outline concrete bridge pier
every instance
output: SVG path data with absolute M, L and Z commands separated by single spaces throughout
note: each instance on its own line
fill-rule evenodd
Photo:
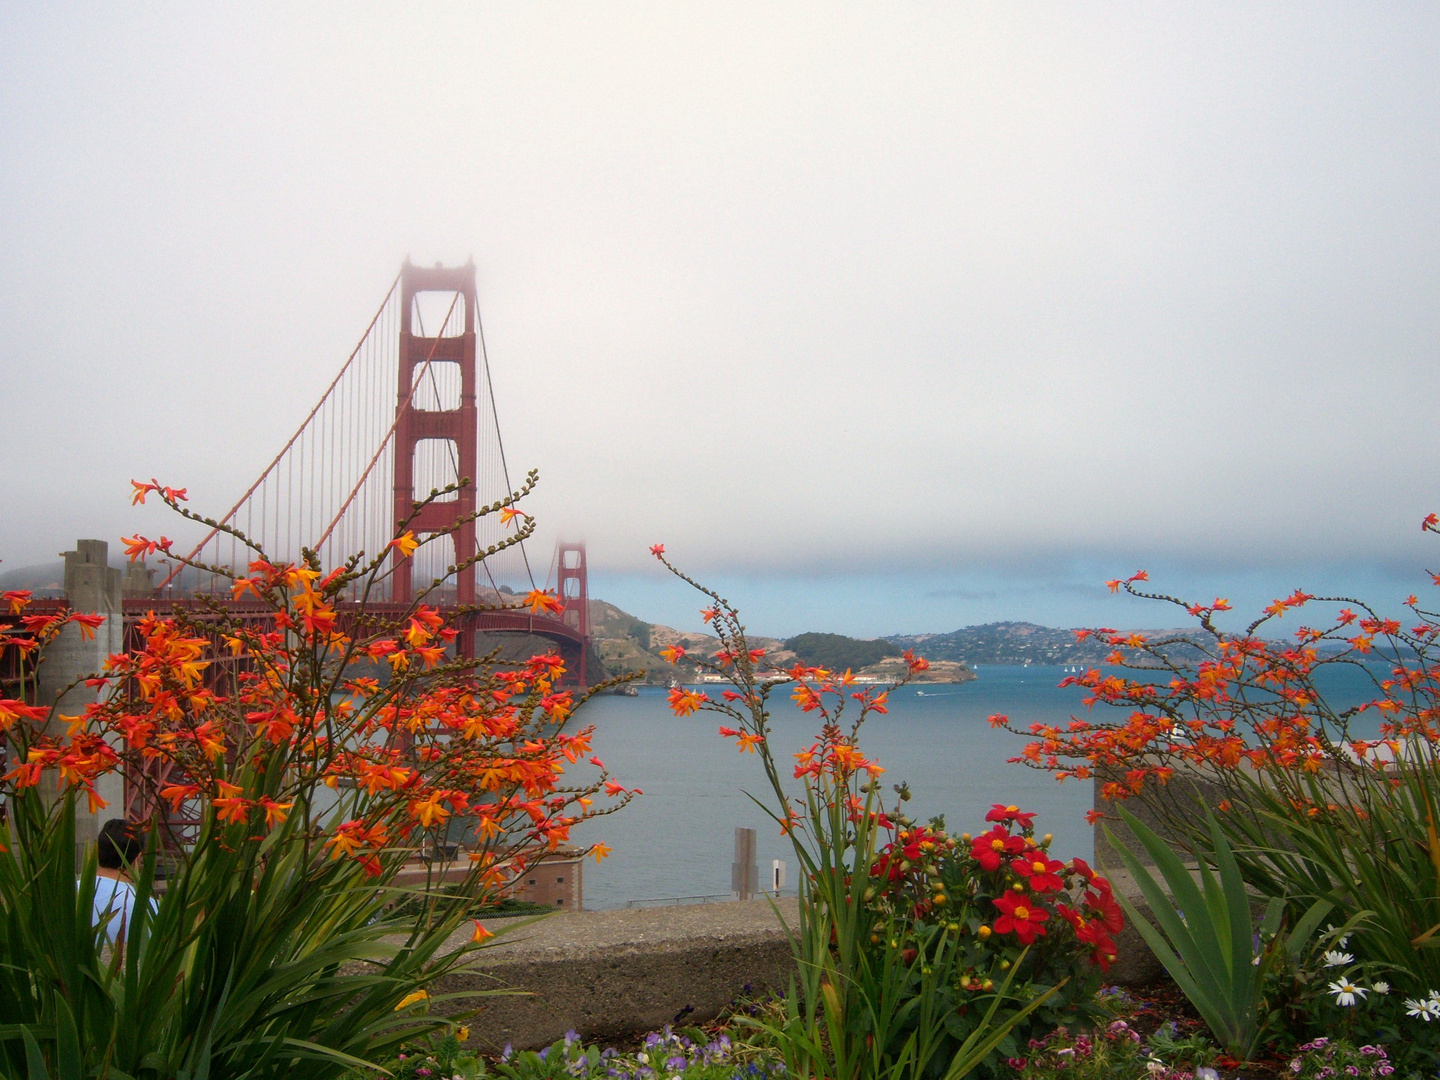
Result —
M 100 693 L 82 684 L 84 679 L 101 671 L 107 656 L 124 648 L 122 572 L 108 565 L 108 543 L 101 540 L 77 540 L 76 550 L 65 553 L 64 588 L 68 604 L 74 612 L 99 614 L 105 617 L 92 640 L 86 640 L 78 625 L 68 624 L 47 647 L 39 670 L 36 704 L 55 706 L 46 731 L 62 735 L 72 718 L 81 714 L 86 706 L 99 700 Z M 111 817 L 124 817 L 124 778 L 117 773 L 100 778 L 95 789 L 109 805 L 95 814 L 89 813 L 85 799 L 78 803 L 76 816 L 76 838 L 79 848 L 96 840 L 100 826 Z M 47 781 L 51 798 L 55 793 L 54 781 Z

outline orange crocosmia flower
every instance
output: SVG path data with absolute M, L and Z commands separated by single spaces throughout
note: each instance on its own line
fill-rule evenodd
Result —
M 798 708 L 806 712 L 813 711 L 821 706 L 822 702 L 818 694 L 807 683 L 798 683 L 792 693 L 792 698 Z
M 218 820 L 229 823 L 243 823 L 248 817 L 249 809 L 253 805 L 251 801 L 240 797 L 217 798 L 212 801 Z
M 336 859 L 348 855 L 355 855 L 369 842 L 376 831 L 382 831 L 381 842 L 385 841 L 382 830 L 366 830 L 362 821 L 352 819 L 338 826 L 333 836 L 325 842 L 325 846 L 332 848 L 331 856 Z
M 487 930 L 479 920 L 474 920 L 474 930 L 472 936 L 472 943 L 479 944 L 494 936 L 493 932 Z
M 192 784 L 181 785 L 176 784 L 161 788 L 159 795 L 170 803 L 173 812 L 178 812 L 182 803 L 200 795 L 201 791 L 200 785 Z
M 287 564 L 284 568 L 282 575 L 288 587 L 295 589 L 309 588 L 309 584 L 320 577 L 320 572 L 305 566 L 299 566 Z
M 561 613 L 564 609 L 564 605 L 557 597 L 547 590 L 532 589 L 527 594 L 524 603 L 530 610 L 532 614 L 539 614 L 545 612 Z
M 663 544 L 655 544 L 650 547 L 651 554 L 658 558 L 662 558 L 666 549 Z
M 302 615 L 313 615 L 325 610 L 329 610 L 322 597 L 315 592 L 309 581 L 301 581 L 299 589 L 292 598 L 292 602 L 296 610 Z
M 132 480 L 131 482 L 134 490 L 132 493 L 132 505 L 143 504 L 145 503 L 146 496 L 150 491 L 157 490 L 158 485 L 152 484 L 147 484 Z
M 703 704 L 710 700 L 707 695 L 702 692 L 690 690 L 679 687 L 675 687 L 670 690 L 668 701 L 673 713 L 677 716 L 685 716 L 694 712 Z
M 449 817 L 449 810 L 440 805 L 441 797 L 438 793 L 434 793 L 427 799 L 423 801 L 418 800 L 411 803 L 410 810 L 411 815 L 425 828 L 429 828 L 438 822 L 443 822 Z
M 357 856 L 356 860 L 369 877 L 377 877 L 381 875 L 383 871 L 383 867 L 379 859 L 373 855 Z
M 669 663 L 674 664 L 681 658 L 686 655 L 686 651 L 683 646 L 675 645 L 670 645 L 660 650 L 660 655 Z
M 542 697 L 540 705 L 541 710 L 550 715 L 551 719 L 558 722 L 565 719 L 573 709 L 573 699 L 569 690 L 556 694 L 548 694 Z M 577 759 L 574 757 L 569 757 L 572 761 Z
M 754 753 L 755 747 L 763 742 L 762 737 L 754 734 L 741 732 L 737 736 L 737 751 L 744 753 Z
M 408 531 L 391 541 L 389 546 L 399 552 L 402 558 L 409 558 L 420 545 L 419 541 L 415 537 L 412 531 Z
M 433 668 L 444 659 L 444 648 L 440 646 L 416 646 L 412 651 L 417 656 L 421 658 L 426 668 Z
M 222 755 L 225 749 L 223 739 L 219 731 L 213 721 L 206 721 L 196 727 L 190 736 L 193 740 L 207 756 L 213 758 Z
M 26 719 L 33 721 L 44 721 L 50 712 L 46 707 L 28 705 L 17 699 L 0 699 L 0 732 L 7 731 L 17 720 Z
M 591 853 L 597 863 L 603 861 L 611 852 L 611 848 L 603 843 L 595 843 L 591 849 Z
M 518 518 L 529 518 L 529 515 L 522 511 L 509 507 L 504 507 L 501 511 L 501 522 L 502 526 L 509 526 Z
M 719 612 L 713 608 L 702 609 L 701 613 L 703 621 L 707 624 L 719 616 Z
M 294 806 L 293 802 L 280 803 L 273 800 L 268 796 L 264 796 L 257 803 L 263 810 L 267 827 L 272 827 L 284 821 L 286 816 L 286 812 Z
M 0 594 L 0 598 L 10 606 L 10 614 L 14 615 L 18 614 L 31 603 L 33 593 L 29 590 L 11 590 Z
M 82 640 L 94 640 L 95 632 L 104 621 L 105 617 L 98 614 L 71 614 L 67 621 L 76 624 L 80 629 Z
M 121 537 L 121 541 L 125 546 L 125 552 L 132 563 L 143 557 L 154 553 L 158 549 L 158 544 L 141 536 L 137 535 L 133 537 Z

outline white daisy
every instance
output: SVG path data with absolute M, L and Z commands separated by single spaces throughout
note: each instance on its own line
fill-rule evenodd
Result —
M 1391 988 L 1389 982 L 1382 980 L 1378 980 L 1372 983 L 1372 991 L 1380 995 L 1387 995 Z
M 1350 934 L 1348 933 L 1338 939 L 1335 943 L 1338 948 L 1344 948 L 1349 940 Z M 1325 936 L 1333 935 L 1337 930 L 1332 924 L 1328 924 L 1325 928 Z
M 1322 958 L 1326 967 L 1341 967 L 1352 963 L 1354 958 L 1351 954 L 1335 950 L 1329 950 L 1324 953 Z
M 1354 1006 L 1358 997 L 1362 999 L 1367 996 L 1368 991 L 1351 983 L 1347 980 L 1336 980 L 1330 984 L 1327 992 L 1335 995 L 1337 1005 L 1344 1007 Z
M 1436 1007 L 1440 1004 L 1431 999 L 1420 1000 L 1416 999 L 1405 999 L 1407 1015 L 1428 1022 L 1440 1015 L 1440 1008 Z

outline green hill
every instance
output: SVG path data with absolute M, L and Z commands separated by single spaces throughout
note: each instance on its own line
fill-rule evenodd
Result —
M 796 657 L 806 665 L 841 671 L 848 669 L 857 671 L 875 664 L 888 657 L 898 656 L 902 650 L 884 639 L 859 639 L 837 634 L 809 632 L 784 640 L 785 647 L 795 653 Z

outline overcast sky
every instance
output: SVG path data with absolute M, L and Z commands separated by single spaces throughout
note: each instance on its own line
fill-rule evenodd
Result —
M 660 540 L 689 570 L 722 583 L 758 630 L 933 631 L 1004 617 L 1146 626 L 1167 620 L 1106 597 L 1100 581 L 1146 566 L 1168 588 L 1261 603 L 1298 585 L 1360 591 L 1387 602 L 1423 586 L 1440 553 L 1417 526 L 1440 502 L 1440 372 L 1440 9 L 1432 4 L 722 5 L 113 6 L 7 5 L 0 9 L 0 337 L 5 471 L 0 570 L 46 560 L 79 537 L 166 531 L 165 517 L 127 506 L 132 475 L 188 486 L 196 506 L 221 511 L 252 481 L 338 370 L 407 254 L 418 263 L 474 261 L 510 465 L 540 468 L 541 563 L 558 534 L 587 539 L 594 591 L 654 620 L 693 623 L 691 599 L 656 576 L 647 545 Z

